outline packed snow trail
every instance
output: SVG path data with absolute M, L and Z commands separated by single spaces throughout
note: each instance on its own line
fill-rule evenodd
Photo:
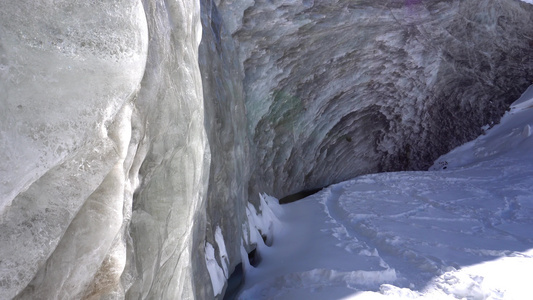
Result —
M 401 172 L 366 175 L 330 187 L 308 198 L 282 206 L 272 246 L 259 245 L 262 262 L 257 268 L 247 266 L 245 284 L 239 299 L 392 299 L 413 298 L 436 299 L 530 299 L 533 274 L 533 142 L 531 127 L 533 123 L 533 88 L 530 87 L 496 126 L 477 139 L 458 148 L 438 159 L 429 172 Z

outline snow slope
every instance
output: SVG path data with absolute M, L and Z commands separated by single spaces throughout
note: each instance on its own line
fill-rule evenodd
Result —
M 272 246 L 258 245 L 262 261 L 257 267 L 246 266 L 246 282 L 238 299 L 452 299 L 456 298 L 477 299 L 531 299 L 533 278 L 533 142 L 531 135 L 533 123 L 533 85 L 515 103 L 498 124 L 477 139 L 462 146 L 439 158 L 430 171 L 386 173 L 363 176 L 331 186 L 316 194 L 300 201 L 282 206 L 277 215 Z

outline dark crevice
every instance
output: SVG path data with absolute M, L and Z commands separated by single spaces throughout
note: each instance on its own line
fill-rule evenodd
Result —
M 286 196 L 280 199 L 278 203 L 283 204 L 291 203 L 309 196 L 314 194 L 322 190 L 322 188 L 316 188 L 318 189 L 313 189 L 305 190 Z
M 244 283 L 245 278 L 244 277 L 244 272 L 242 263 L 239 263 L 235 268 L 234 270 L 228 279 L 227 283 L 228 285 L 226 291 L 224 295 L 223 300 L 231 300 L 236 299 L 240 290 L 240 289 Z
M 270 247 L 272 244 L 272 237 L 269 238 L 269 237 L 260 230 L 258 230 L 259 233 L 265 245 Z
M 248 259 L 251 266 L 256 267 L 260 264 L 261 260 L 261 257 L 258 252 L 257 249 L 254 249 L 248 253 Z
M 227 281 L 227 288 L 224 294 L 223 300 L 231 300 L 236 299 L 240 292 L 245 282 L 244 271 L 243 263 L 239 263 L 234 270 L 230 276 Z M 261 257 L 258 252 L 256 248 L 255 248 L 249 252 L 248 255 L 249 264 L 254 267 L 257 267 L 261 261 Z

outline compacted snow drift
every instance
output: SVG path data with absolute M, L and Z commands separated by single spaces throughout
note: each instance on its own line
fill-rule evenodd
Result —
M 526 299 L 530 296 L 533 273 L 533 139 L 533 88 L 530 87 L 502 119 L 500 124 L 488 129 L 485 134 L 439 158 L 430 171 L 387 173 L 362 176 L 330 187 L 305 199 L 282 206 L 277 215 L 272 246 L 258 245 L 263 262 L 257 267 L 246 266 L 246 282 L 239 299 L 410 299 L 414 298 L 437 299 Z

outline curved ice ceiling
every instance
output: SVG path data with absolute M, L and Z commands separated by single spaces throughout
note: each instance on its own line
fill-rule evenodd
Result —
M 242 12 L 242 26 L 235 26 L 233 37 L 238 42 L 245 73 L 245 90 L 250 132 L 257 150 L 255 158 L 258 165 L 251 184 L 261 186 L 260 182 L 265 182 L 266 188 L 278 197 L 303 189 L 320 187 L 364 173 L 426 168 L 441 154 L 479 134 L 481 126 L 497 121 L 504 110 L 532 81 L 533 44 L 531 27 L 532 15 L 530 6 L 520 1 L 256 1 Z M 233 11 L 234 6 L 221 1 L 221 10 Z

